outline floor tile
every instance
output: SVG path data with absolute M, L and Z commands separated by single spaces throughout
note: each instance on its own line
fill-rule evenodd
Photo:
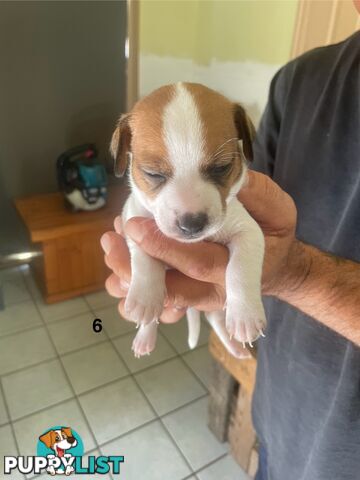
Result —
M 53 360 L 6 376 L 2 378 L 3 387 L 11 419 L 13 420 L 35 412 L 49 406 L 67 399 L 73 396 L 72 392 L 58 360 Z
M 198 473 L 199 480 L 217 480 L 221 477 L 221 480 L 250 480 L 250 478 L 241 468 L 229 454 L 214 463 L 208 467 Z
M 136 358 L 131 348 L 134 337 L 134 333 L 131 334 L 123 336 L 114 340 L 114 344 L 131 372 L 137 372 L 147 367 L 155 365 L 167 359 L 169 359 L 177 355 L 177 353 L 159 332 L 155 352 L 154 350 L 150 355 L 146 355 L 140 358 Z
M 136 332 L 136 327 L 134 323 L 124 320 L 120 315 L 118 311 L 117 305 L 113 305 L 105 308 L 97 309 L 94 312 L 97 318 L 101 319 L 103 326 L 107 333 L 110 338 L 132 332 L 135 336 Z
M 85 300 L 87 301 L 90 306 L 91 309 L 94 310 L 100 309 L 104 307 L 116 304 L 120 301 L 119 300 L 109 295 L 106 290 L 103 290 L 98 292 L 86 295 L 84 295 Z
M 34 278 L 30 267 L 27 264 L 22 270 L 24 281 L 29 292 L 32 298 L 36 300 L 42 299 L 42 294 L 40 289 L 39 286 Z
M 78 297 L 73 299 L 52 304 L 45 304 L 43 300 L 37 300 L 37 304 L 41 314 L 44 319 L 47 323 L 55 322 L 62 319 L 73 317 L 80 314 L 85 312 L 89 312 L 89 307 L 85 301 L 82 297 Z
M 4 456 L 17 456 L 18 454 L 14 439 L 13 434 L 11 430 L 10 425 L 5 425 L 7 426 L 0 427 L 0 456 L 1 460 L 0 463 L 0 471 L 1 477 L 6 478 L 10 478 L 10 476 L 12 480 L 17 480 L 21 479 L 21 480 L 25 477 L 17 471 L 12 471 L 10 475 L 4 475 Z
M 191 369 L 207 388 L 209 387 L 211 366 L 211 356 L 207 345 L 205 345 L 187 353 L 183 355 L 183 359 Z
M 85 419 L 75 399 L 71 399 L 63 402 L 62 404 L 54 406 L 20 420 L 14 422 L 14 428 L 16 437 L 18 442 L 21 455 L 35 455 L 38 438 L 43 432 L 54 426 L 60 425 L 67 426 L 74 429 L 81 437 L 83 441 L 85 451 L 93 450 L 96 446 Z
M 21 302 L 26 300 L 30 300 L 31 298 L 30 294 L 27 288 L 20 268 L 12 268 L 10 269 L 0 270 L 0 287 L 3 289 L 4 301 L 6 307 L 12 304 Z
M 67 355 L 62 357 L 62 361 L 71 382 L 76 393 L 79 394 L 91 389 L 102 385 L 116 379 L 128 375 L 128 371 L 116 352 L 110 341 L 108 341 Z
M 184 366 L 180 359 L 174 359 L 159 365 L 151 368 L 135 375 L 136 379 L 149 400 L 158 414 L 162 415 L 191 401 L 203 395 L 205 391 L 193 374 Z
M 11 305 L 5 307 L 4 311 L 0 311 L 0 336 L 18 332 L 38 325 L 42 325 L 42 320 L 37 310 L 33 301 L 29 300 Z
M 125 378 L 102 388 L 80 396 L 79 399 L 90 424 L 99 444 L 106 442 L 153 419 L 154 415 L 152 411 L 133 379 L 129 378 Z
M 184 353 L 190 350 L 188 344 L 188 330 L 186 318 L 185 317 L 177 322 L 173 324 L 161 324 L 160 329 L 161 331 L 170 342 L 177 351 L 179 353 Z M 206 321 L 203 320 L 201 323 L 201 330 L 198 345 L 199 346 L 206 344 L 208 340 L 209 332 L 209 327 Z
M 106 338 L 104 331 L 97 333 L 93 331 L 93 323 L 94 319 L 92 313 L 89 312 L 84 314 L 71 318 L 53 323 L 48 326 L 50 334 L 56 347 L 57 351 L 61 354 L 67 353 L 78 349 L 84 347 L 92 345 L 105 340 Z
M 5 404 L 2 392 L 0 391 L 0 425 L 2 425 L 8 422 L 9 420 L 5 406 Z
M 197 470 L 226 453 L 227 449 L 226 445 L 220 443 L 209 430 L 207 425 L 208 397 L 206 397 L 164 417 L 163 420 L 165 425 L 194 470 Z
M 114 475 L 114 478 L 133 480 L 144 478 L 147 480 L 158 480 L 165 479 L 178 480 L 182 479 L 191 473 L 191 471 L 159 421 L 151 423 L 112 442 L 101 448 L 104 455 L 123 455 L 125 460 L 120 470 L 120 475 Z
M 54 349 L 44 327 L 41 327 L 5 337 L 0 338 L 0 375 L 52 358 L 56 356 Z

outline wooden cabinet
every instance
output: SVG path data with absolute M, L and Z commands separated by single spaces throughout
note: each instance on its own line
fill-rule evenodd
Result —
M 109 197 L 107 205 L 102 209 L 92 212 L 71 212 L 65 208 L 61 193 L 45 194 L 16 199 L 15 205 L 27 228 L 32 242 L 40 244 L 43 256 L 35 259 L 31 266 L 47 303 L 52 303 L 104 288 L 104 282 L 109 273 L 104 263 L 103 254 L 100 244 L 100 238 L 105 231 L 113 229 L 113 220 L 120 213 L 128 192 L 125 188 L 111 187 L 109 191 Z
M 339 42 L 345 39 L 356 31 L 360 29 L 360 16 L 355 7 L 352 0 L 299 0 L 298 12 L 295 27 L 294 38 L 292 52 L 292 59 L 313 48 Z

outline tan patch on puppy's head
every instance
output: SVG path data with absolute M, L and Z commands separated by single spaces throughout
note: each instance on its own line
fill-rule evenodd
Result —
M 168 160 L 168 155 L 162 135 L 162 115 L 166 104 L 170 101 L 174 91 L 174 87 L 170 85 L 159 88 L 141 100 L 137 102 L 132 111 L 128 114 L 120 118 L 119 123 L 113 135 L 110 150 L 115 159 L 115 171 L 122 176 L 125 172 L 128 162 L 129 153 L 131 152 L 131 170 L 132 176 L 137 186 L 146 194 L 151 197 L 156 196 L 161 184 L 151 179 L 144 171 L 161 173 L 168 177 L 172 175 L 172 167 Z

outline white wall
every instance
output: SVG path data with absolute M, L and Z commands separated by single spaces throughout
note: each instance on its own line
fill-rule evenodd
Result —
M 162 85 L 179 81 L 187 81 L 201 83 L 220 92 L 232 100 L 242 103 L 248 110 L 256 126 L 266 105 L 270 81 L 281 65 L 271 65 L 254 61 L 232 62 L 221 62 L 214 59 L 209 66 L 197 65 L 193 60 L 142 54 L 140 58 L 139 73 L 140 78 L 139 87 L 141 98 Z

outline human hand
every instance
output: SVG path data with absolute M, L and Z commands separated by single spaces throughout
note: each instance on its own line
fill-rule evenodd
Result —
M 166 274 L 167 298 L 161 319 L 165 322 L 175 321 L 181 317 L 188 306 L 193 306 L 200 310 L 209 311 L 222 309 L 225 302 L 225 271 L 228 261 L 228 251 L 226 247 L 215 243 L 205 241 L 192 244 L 181 243 L 161 235 L 153 219 L 133 218 L 125 226 L 126 234 L 134 240 L 148 254 L 164 262 L 171 268 Z M 262 279 L 263 295 L 277 295 L 284 286 L 288 260 L 296 246 L 295 234 L 296 220 L 296 207 L 290 196 L 268 177 L 262 174 L 250 171 L 247 185 L 239 193 L 238 198 L 261 227 L 265 236 L 265 255 Z M 113 272 L 105 283 L 109 294 L 121 299 L 119 306 L 120 313 L 125 316 L 123 299 L 126 295 L 131 276 L 129 252 L 125 241 L 122 237 L 120 216 L 115 221 L 115 232 L 108 232 L 103 235 L 101 242 L 105 252 L 105 262 Z

